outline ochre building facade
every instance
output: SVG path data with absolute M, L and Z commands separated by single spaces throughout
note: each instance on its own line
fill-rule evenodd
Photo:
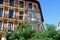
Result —
M 4 34 L 4 32 L 9 31 L 13 31 L 11 30 L 16 31 L 17 30 L 17 26 L 19 26 L 21 24 L 26 24 L 24 23 L 29 22 L 31 24 L 32 28 L 32 29 L 43 30 L 44 28 L 43 23 L 44 21 L 41 9 L 40 3 L 36 0 L 0 0 L 0 35 L 3 36 Z M 1 38 L 2 39 L 5 37 Z

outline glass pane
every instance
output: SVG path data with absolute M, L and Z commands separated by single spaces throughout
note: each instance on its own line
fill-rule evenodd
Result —
M 13 24 L 14 23 L 10 22 L 8 24 L 8 30 L 12 30 L 13 26 Z
M 28 13 L 28 20 L 31 20 L 32 16 L 32 13 Z
M 0 18 L 2 16 L 3 12 L 3 8 L 0 8 Z
M 19 14 L 19 16 L 23 16 L 23 11 L 20 11 Z
M 9 10 L 9 18 L 13 18 L 13 16 L 14 10 Z
M 21 24 L 22 23 L 19 23 L 19 27 Z
M 23 20 L 23 16 L 19 16 L 19 19 Z
M 14 6 L 14 0 L 10 0 L 10 6 Z
M 24 2 L 20 1 L 19 5 L 22 9 L 24 6 Z
M 21 19 L 22 21 L 23 17 L 23 11 L 20 11 L 19 14 L 19 19 Z
M 0 31 L 2 26 L 2 21 L 0 21 Z
M 32 9 L 32 5 L 33 4 L 29 3 L 29 8 Z
M 0 4 L 3 4 L 3 1 L 5 0 L 0 0 Z

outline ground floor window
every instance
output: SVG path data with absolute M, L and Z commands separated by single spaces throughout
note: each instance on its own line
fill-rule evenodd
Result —
M 9 22 L 8 25 L 8 31 L 12 31 L 13 27 L 13 22 Z

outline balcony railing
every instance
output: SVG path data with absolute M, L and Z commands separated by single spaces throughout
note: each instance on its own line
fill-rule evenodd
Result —
M 2 27 L 1 26 L 0 31 L 7 31 L 7 28 Z

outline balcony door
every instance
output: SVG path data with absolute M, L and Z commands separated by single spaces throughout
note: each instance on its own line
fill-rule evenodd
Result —
M 12 31 L 13 27 L 13 22 L 9 22 L 8 25 L 8 31 Z
M 3 12 L 3 8 L 0 8 L 0 17 L 2 17 Z
M 13 18 L 13 16 L 14 10 L 9 10 L 9 18 Z

